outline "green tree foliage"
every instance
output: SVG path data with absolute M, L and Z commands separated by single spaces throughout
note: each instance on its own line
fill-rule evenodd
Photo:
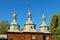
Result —
M 60 35 L 60 13 L 58 16 L 58 26 L 56 31 L 58 35 L 59 33 Z
M 55 13 L 52 17 L 52 19 L 50 25 L 50 31 L 53 33 L 57 32 L 56 31 L 57 26 L 58 28 L 58 15 L 56 14 Z
M 53 39 L 57 40 L 60 40 L 60 14 L 54 14 L 52 17 L 52 19 L 50 25 L 50 30 L 53 34 L 54 32 L 54 36 L 55 38 Z
M 3 20 L 3 21 L 0 22 L 0 34 L 6 34 L 6 33 L 8 30 L 10 25 L 8 21 Z

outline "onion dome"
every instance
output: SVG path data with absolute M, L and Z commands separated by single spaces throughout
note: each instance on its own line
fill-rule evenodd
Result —
M 22 32 L 37 32 L 36 27 L 34 26 L 36 26 L 32 21 L 31 12 L 30 14 L 30 9 L 28 9 L 28 19 L 24 26 L 25 27 L 23 31 L 22 29 Z
M 14 10 L 13 16 L 13 20 L 10 26 L 10 30 L 9 28 L 8 32 L 19 32 L 20 30 L 20 24 L 19 26 L 16 20 L 16 12 Z
M 42 20 L 42 24 L 40 26 L 40 32 L 46 33 L 50 33 L 49 30 L 49 28 L 47 24 L 46 23 L 46 18 L 43 13 Z
M 42 20 L 42 24 L 39 26 L 48 26 L 46 23 L 46 18 L 43 13 Z
M 13 15 L 13 20 L 11 24 L 18 24 L 16 21 L 16 12 L 14 12 Z
M 29 8 L 28 11 L 28 19 L 26 23 L 27 24 L 34 24 L 32 21 L 32 19 L 31 14 Z

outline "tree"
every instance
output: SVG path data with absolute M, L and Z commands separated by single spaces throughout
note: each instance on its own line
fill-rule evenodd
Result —
M 58 34 L 60 34 L 60 13 L 58 16 L 58 26 L 56 32 Z
M 50 25 L 50 30 L 53 34 L 54 32 L 54 38 L 55 36 L 54 40 L 60 40 L 60 13 L 59 15 L 55 14 L 52 16 L 52 19 Z
M 56 14 L 55 13 L 52 17 L 52 19 L 50 25 L 50 31 L 53 33 L 57 32 L 56 31 L 57 26 L 58 28 L 58 15 Z
M 0 22 L 0 34 L 5 34 L 8 30 L 10 25 L 8 21 L 3 20 L 3 21 Z

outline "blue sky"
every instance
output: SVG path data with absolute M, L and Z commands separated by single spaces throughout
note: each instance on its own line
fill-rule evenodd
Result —
M 46 22 L 50 27 L 50 24 L 51 18 L 54 13 L 59 14 L 60 12 L 60 1 L 58 0 L 0 0 L 0 21 L 4 20 L 8 20 L 10 24 L 12 21 L 13 16 L 12 15 L 14 11 L 14 8 L 16 8 L 17 20 L 17 21 L 19 24 L 21 29 L 24 28 L 24 24 L 26 23 L 28 17 L 27 13 L 28 15 L 28 4 L 30 4 L 30 9 L 32 16 L 32 20 L 36 25 L 36 29 L 39 30 L 39 28 L 42 22 L 42 14 L 44 9 L 44 13 L 46 17 Z

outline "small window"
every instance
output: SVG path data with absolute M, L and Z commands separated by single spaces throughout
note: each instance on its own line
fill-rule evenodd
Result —
M 46 40 L 49 40 L 49 36 L 46 36 Z
M 31 25 L 31 30 L 33 28 Z
M 32 36 L 32 40 L 35 40 L 36 38 L 33 34 Z

